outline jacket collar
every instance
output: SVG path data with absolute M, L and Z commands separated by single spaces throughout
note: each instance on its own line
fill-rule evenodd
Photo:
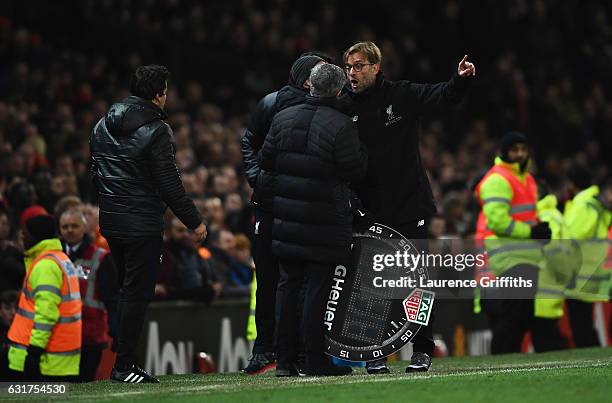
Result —
M 62 251 L 62 247 L 61 242 L 58 238 L 52 238 L 50 239 L 46 239 L 41 241 L 26 251 L 24 258 L 26 270 L 27 270 L 33 261 L 39 256 L 45 252 L 50 251 Z
M 294 92 L 301 93 L 308 93 L 308 90 L 304 89 L 306 88 L 296 86 L 296 85 L 290 83 L 286 85 L 287 88 Z
M 160 115 L 161 119 L 164 120 L 168 118 L 168 116 L 165 111 L 149 100 L 144 99 L 137 96 L 131 95 L 124 99 L 122 102 L 128 104 L 133 104 L 138 105 L 145 109 L 151 110 Z
M 581 191 L 575 196 L 574 200 L 587 200 L 595 198 L 595 199 L 598 197 L 600 190 L 598 186 L 597 185 L 593 185 Z
M 329 106 L 333 108 L 337 108 L 337 98 L 335 97 L 330 97 L 326 98 L 316 97 L 310 95 L 306 95 L 306 103 L 316 105 L 324 105 Z
M 497 156 L 495 159 L 495 164 L 503 167 L 508 170 L 522 181 L 524 180 L 529 171 L 529 168 L 531 164 L 529 160 L 527 167 L 524 172 L 521 172 L 520 165 L 519 163 L 511 163 L 504 161 L 501 157 Z
M 73 254 L 69 257 L 72 259 L 80 258 L 91 243 L 91 239 L 89 235 L 85 234 L 82 240 L 78 245 L 78 247 L 76 251 L 72 253 Z M 68 250 L 67 245 L 69 248 L 73 248 L 65 243 L 67 242 L 62 241 L 62 245 L 63 249 L 61 250 Z
M 360 101 L 365 99 L 369 99 L 371 96 L 376 95 L 382 90 L 385 81 L 383 72 L 381 70 L 376 77 L 375 83 L 370 87 L 364 91 L 360 93 L 354 93 L 350 87 L 350 83 L 348 81 L 344 88 L 346 93 L 348 93 L 351 98 L 357 101 Z

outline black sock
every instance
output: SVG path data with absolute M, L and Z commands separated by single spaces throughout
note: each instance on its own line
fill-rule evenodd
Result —
M 123 372 L 128 370 L 133 366 L 131 365 L 133 364 L 120 361 L 116 361 L 114 366 L 117 371 Z

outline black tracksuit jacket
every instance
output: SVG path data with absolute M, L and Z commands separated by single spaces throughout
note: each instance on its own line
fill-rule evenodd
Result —
M 436 210 L 430 185 L 420 158 L 418 128 L 419 120 L 424 112 L 460 102 L 467 92 L 471 79 L 459 77 L 456 73 L 449 81 L 435 84 L 419 84 L 404 80 L 393 82 L 384 79 L 380 72 L 374 85 L 362 93 L 345 92 L 340 100 L 341 109 L 350 116 L 357 125 L 360 139 L 368 149 L 368 166 L 366 178 L 353 186 L 365 209 L 372 214 L 375 221 L 392 226 L 397 226 L 419 219 L 424 219 L 434 214 Z

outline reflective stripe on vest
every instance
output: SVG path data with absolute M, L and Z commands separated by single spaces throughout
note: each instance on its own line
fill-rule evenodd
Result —
M 510 213 L 511 214 L 512 214 L 535 211 L 536 209 L 536 205 L 531 203 L 525 203 L 521 204 L 516 204 L 511 206 Z
M 15 345 L 20 345 L 26 348 L 30 345 L 30 340 L 33 330 L 46 331 L 51 332 L 45 351 L 46 353 L 61 354 L 71 354 L 75 351 L 80 351 L 81 343 L 81 305 L 77 274 L 73 264 L 63 252 L 55 251 L 46 251 L 35 259 L 27 270 L 24 280 L 23 292 L 21 293 L 16 314 L 8 334 L 9 340 Z M 51 292 L 61 297 L 61 301 L 58 307 L 60 316 L 57 322 L 53 324 L 35 322 L 35 303 L 34 299 L 37 293 L 42 291 Z M 59 291 L 55 286 L 41 285 L 32 290 L 30 283 L 30 277 L 39 262 L 44 259 L 53 260 L 61 270 L 63 275 L 62 287 Z
M 497 254 L 505 252 L 533 249 L 540 249 L 541 245 L 532 241 L 525 240 L 524 242 L 520 242 L 505 244 L 502 246 L 488 250 L 487 253 L 490 258 Z
M 509 170 L 501 165 L 496 164 L 489 170 L 477 186 L 475 193 L 481 204 L 481 210 L 478 218 L 476 239 L 484 239 L 496 234 L 488 228 L 486 217 L 482 209 L 486 203 L 493 202 L 501 202 L 510 204 L 510 213 L 512 220 L 502 235 L 510 237 L 516 225 L 516 221 L 523 222 L 532 226 L 537 224 L 536 202 L 537 192 L 537 187 L 533 178 L 530 174 L 526 174 L 525 183 L 521 183 Z M 482 184 L 494 173 L 501 175 L 507 182 L 511 188 L 513 193 L 512 201 L 502 197 L 491 197 L 481 200 L 480 195 L 480 191 Z
M 81 349 L 79 348 L 80 349 L 68 350 L 70 351 L 56 352 L 48 352 L 47 350 L 46 354 L 48 354 L 60 356 L 67 356 L 76 355 L 81 353 Z M 27 346 L 15 343 L 9 343 L 10 346 L 14 348 L 27 351 Z

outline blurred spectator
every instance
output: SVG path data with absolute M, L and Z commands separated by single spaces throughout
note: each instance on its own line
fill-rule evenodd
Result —
M 119 295 L 118 273 L 111 255 L 107 250 L 98 247 L 91 242 L 91 238 L 87 233 L 87 221 L 81 209 L 74 207 L 63 212 L 59 219 L 59 230 L 64 251 L 75 265 L 82 267 L 86 277 L 79 279 L 81 298 L 83 304 L 82 313 L 82 344 L 79 379 L 84 382 L 89 382 L 95 380 L 97 369 L 101 359 L 102 351 L 106 348 L 109 341 L 109 335 L 115 337 L 117 307 Z
M 222 281 L 224 285 L 223 294 L 224 297 L 246 297 L 250 296 L 250 284 L 252 280 L 252 273 L 249 266 L 242 264 L 235 259 L 236 245 L 236 238 L 230 231 L 224 230 L 218 231 L 211 231 L 208 236 L 209 249 L 212 256 L 211 265 L 216 274 Z
M 217 197 L 213 197 L 205 200 L 204 203 L 204 210 L 202 213 L 204 217 L 208 222 L 208 227 L 211 231 L 214 230 L 221 230 L 226 228 L 225 219 L 225 214 L 223 206 L 221 199 Z
M 22 247 L 19 247 L 17 242 L 10 240 L 11 228 L 7 213 L 4 211 L 0 210 L 0 292 L 7 290 L 17 290 L 21 288 L 25 274 L 25 268 L 23 258 Z
M 9 329 L 16 311 L 17 302 L 18 298 L 18 292 L 14 290 L 5 290 L 0 293 L 0 346 L 6 346 L 8 342 L 7 335 Z
M 429 228 L 429 232 L 428 237 L 431 239 L 439 239 L 446 235 L 446 231 L 447 225 L 444 217 L 440 215 L 433 216 Z
M 159 279 L 156 288 L 155 296 L 159 299 L 179 299 L 201 301 L 209 303 L 215 298 L 219 296 L 222 290 L 222 284 L 215 277 L 207 262 L 198 254 L 196 237 L 178 218 L 172 218 L 170 225 L 166 231 L 166 240 L 163 247 L 163 256 Z

